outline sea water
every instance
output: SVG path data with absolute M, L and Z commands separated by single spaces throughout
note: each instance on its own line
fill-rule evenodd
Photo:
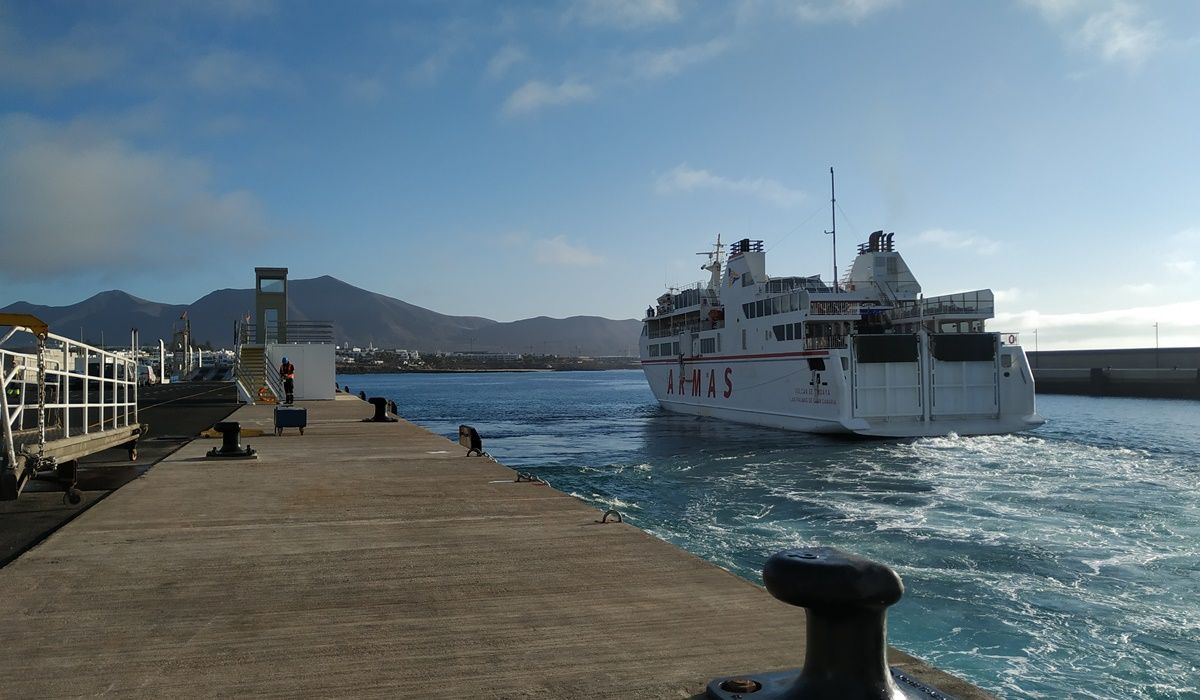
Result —
M 1006 698 L 1200 698 L 1200 404 L 1185 401 L 1039 395 L 1038 410 L 1049 422 L 1034 432 L 1009 436 L 936 438 L 882 441 L 815 436 L 670 414 L 658 407 L 640 371 L 599 372 L 339 375 L 338 384 L 397 401 L 402 416 L 454 440 L 462 423 L 477 427 L 489 454 L 599 508 L 616 507 L 632 524 L 759 584 L 764 559 L 784 547 L 832 545 L 887 564 L 899 572 L 907 588 L 903 599 L 889 611 L 889 642 Z

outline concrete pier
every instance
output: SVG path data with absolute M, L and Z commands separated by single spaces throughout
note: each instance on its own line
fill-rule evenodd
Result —
M 599 524 L 601 512 L 541 484 L 514 481 L 514 472 L 410 423 L 360 423 L 373 409 L 359 399 L 339 394 L 336 401 L 309 402 L 308 430 L 273 437 L 271 407 L 243 407 L 230 418 L 265 435 L 241 439 L 260 454 L 255 461 L 212 461 L 203 457 L 217 440 L 193 441 L 74 520 L 0 571 L 0 643 L 9 661 L 0 695 L 11 697 L 86 696 L 214 696 L 448 698 L 688 698 L 701 696 L 709 678 L 736 673 L 797 668 L 804 658 L 804 611 L 786 606 L 758 587 L 626 524 Z M 991 696 L 893 649 L 889 661 L 917 679 L 964 699 Z

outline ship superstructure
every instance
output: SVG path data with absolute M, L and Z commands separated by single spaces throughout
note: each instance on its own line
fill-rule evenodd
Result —
M 876 231 L 861 245 L 848 273 L 832 286 L 817 277 L 773 277 L 768 274 L 762 241 L 743 239 L 730 245 L 727 256 L 719 241 L 704 267 L 710 280 L 662 295 L 647 311 L 640 341 L 641 364 L 660 405 L 672 411 L 800 431 L 896 437 L 1011 433 L 1036 427 L 1045 421 L 1035 412 L 1033 377 L 1021 346 L 985 329 L 985 321 L 994 315 L 994 296 L 988 289 L 927 298 L 895 246 L 893 234 Z

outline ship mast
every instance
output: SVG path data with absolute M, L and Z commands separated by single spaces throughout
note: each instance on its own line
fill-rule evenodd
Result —
M 833 287 L 835 293 L 839 291 L 839 285 L 836 255 L 836 203 L 834 177 L 834 169 L 830 166 L 831 186 L 831 215 L 832 229 L 824 232 L 828 235 L 832 234 L 833 256 Z

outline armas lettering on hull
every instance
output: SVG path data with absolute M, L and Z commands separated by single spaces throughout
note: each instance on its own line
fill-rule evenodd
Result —
M 701 369 L 693 368 L 690 374 L 681 369 L 677 384 L 673 368 L 668 371 L 666 393 L 672 395 L 677 394 L 681 396 L 688 394 L 698 397 L 702 395 L 706 398 L 716 398 L 718 393 L 717 374 L 715 369 L 710 369 L 706 379 Z M 723 372 L 723 380 L 724 386 L 721 394 L 722 398 L 727 399 L 731 397 L 733 391 L 732 368 L 726 367 Z

